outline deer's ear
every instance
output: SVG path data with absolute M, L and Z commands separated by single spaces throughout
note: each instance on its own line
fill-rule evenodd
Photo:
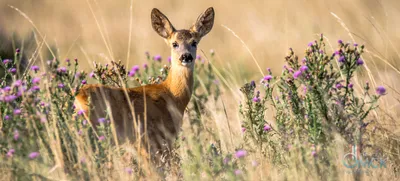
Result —
M 167 39 L 175 30 L 175 29 L 166 16 L 158 10 L 159 9 L 154 8 L 151 13 L 151 21 L 153 29 L 162 37 Z
M 199 33 L 200 37 L 202 37 L 204 36 L 211 31 L 212 28 L 214 23 L 214 19 L 215 15 L 213 7 L 209 7 L 205 12 L 200 15 L 195 23 L 191 28 L 192 31 Z

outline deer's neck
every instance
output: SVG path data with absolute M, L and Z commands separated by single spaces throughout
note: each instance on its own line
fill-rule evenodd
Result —
M 172 66 L 165 81 L 163 83 L 169 90 L 175 100 L 178 102 L 179 106 L 182 110 L 183 111 L 186 107 L 191 98 L 193 86 L 193 67 L 186 67 L 178 65 L 172 65 Z

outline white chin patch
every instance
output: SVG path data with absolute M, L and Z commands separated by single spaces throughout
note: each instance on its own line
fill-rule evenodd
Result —
M 191 62 L 181 62 L 182 65 L 187 67 L 191 65 L 193 63 Z

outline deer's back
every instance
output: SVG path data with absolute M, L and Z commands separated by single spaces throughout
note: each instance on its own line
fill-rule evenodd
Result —
M 90 120 L 93 125 L 98 125 L 98 119 L 107 117 L 107 106 L 110 111 L 109 119 L 111 116 L 115 124 L 117 133 L 119 137 L 134 139 L 137 137 L 137 132 L 142 138 L 144 133 L 148 137 L 152 146 L 160 147 L 164 139 L 169 143 L 169 138 L 173 139 L 176 135 L 181 125 L 183 110 L 181 105 L 174 100 L 169 91 L 161 84 L 153 84 L 134 88 L 126 89 L 97 85 L 86 85 L 82 87 L 76 98 L 77 109 L 82 109 L 89 113 Z

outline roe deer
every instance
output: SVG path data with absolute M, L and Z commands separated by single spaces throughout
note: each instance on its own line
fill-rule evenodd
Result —
M 148 144 L 152 155 L 156 152 L 166 150 L 165 146 L 170 147 L 177 136 L 179 129 L 181 128 L 184 111 L 192 95 L 193 83 L 193 75 L 197 46 L 201 39 L 212 29 L 215 15 L 212 6 L 200 15 L 195 23 L 190 29 L 176 30 L 165 15 L 155 8 L 151 11 L 151 21 L 153 29 L 162 37 L 171 48 L 171 68 L 165 81 L 159 84 L 154 84 L 131 88 L 121 88 L 99 85 L 86 85 L 82 87 L 76 97 L 75 104 L 77 109 L 85 112 L 86 117 L 88 113 L 91 124 L 95 126 L 99 124 L 97 119 L 106 117 L 106 109 L 109 110 L 119 138 L 128 138 L 132 141 L 137 141 L 139 137 L 142 143 Z

